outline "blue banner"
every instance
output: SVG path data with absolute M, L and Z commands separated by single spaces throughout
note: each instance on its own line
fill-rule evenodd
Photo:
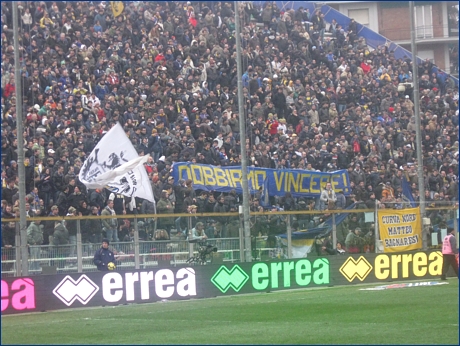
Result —
M 315 228 L 308 229 L 295 232 L 292 232 L 292 240 L 305 239 L 313 239 L 317 236 L 321 235 L 325 236 L 329 235 L 332 231 L 333 221 L 332 214 L 324 222 L 320 224 Z M 345 220 L 350 213 L 346 213 L 335 214 L 335 221 L 336 227 Z M 349 206 L 344 210 L 349 210 L 356 209 L 357 203 L 353 203 L 353 204 Z M 277 235 L 281 238 L 286 239 L 287 237 L 287 233 Z
M 268 196 L 283 196 L 290 191 L 293 197 L 319 197 L 322 190 L 329 181 L 332 185 L 332 188 L 337 192 L 341 191 L 346 195 L 351 194 L 351 189 L 347 170 L 340 170 L 332 172 L 322 172 L 303 170 L 281 170 L 252 167 L 248 167 L 248 185 L 250 193 L 254 194 L 261 188 L 268 191 Z M 200 189 L 208 191 L 228 192 L 234 189 L 238 193 L 242 193 L 242 188 L 241 184 L 242 172 L 240 166 L 220 167 L 209 165 L 186 163 L 175 163 L 173 167 L 173 175 L 176 182 L 180 179 L 188 179 L 192 180 L 194 189 Z

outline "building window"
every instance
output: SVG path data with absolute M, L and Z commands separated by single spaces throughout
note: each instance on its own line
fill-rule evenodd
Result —
M 458 36 L 459 34 L 459 28 L 458 30 L 459 22 L 459 6 L 457 5 L 449 5 L 447 6 L 448 16 L 448 22 L 449 36 Z
M 429 49 L 427 50 L 418 50 L 417 52 L 417 56 L 421 58 L 422 60 L 429 59 L 430 62 L 434 64 L 435 64 L 434 53 L 434 51 Z
M 351 18 L 355 19 L 356 22 L 363 25 L 367 27 L 369 27 L 369 9 L 349 9 L 348 12 L 348 17 Z
M 432 10 L 432 5 L 425 5 L 419 6 L 415 5 L 415 20 L 416 32 L 417 38 L 432 38 L 433 36 Z

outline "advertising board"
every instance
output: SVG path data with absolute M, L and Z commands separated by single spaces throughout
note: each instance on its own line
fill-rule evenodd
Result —
M 442 266 L 442 255 L 439 251 L 427 252 L 420 251 L 411 253 L 371 254 L 304 258 L 292 260 L 277 260 L 262 262 L 223 264 L 223 265 L 185 266 L 126 271 L 79 273 L 64 275 L 38 275 L 29 277 L 7 278 L 1 280 L 1 310 L 3 314 L 46 311 L 70 308 L 115 305 L 133 303 L 149 303 L 164 300 L 178 300 L 213 297 L 219 296 L 336 285 L 344 285 L 433 278 L 440 277 Z

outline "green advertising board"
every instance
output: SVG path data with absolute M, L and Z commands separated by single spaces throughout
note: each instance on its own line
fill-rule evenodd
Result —
M 230 288 L 236 293 L 241 291 L 248 292 L 254 292 L 270 290 L 298 288 L 311 286 L 328 285 L 330 282 L 330 271 L 329 260 L 326 258 L 318 258 L 314 260 L 302 259 L 282 261 L 263 262 L 236 264 L 229 267 L 224 265 L 221 266 L 212 277 L 211 281 L 218 290 L 223 294 L 227 293 Z

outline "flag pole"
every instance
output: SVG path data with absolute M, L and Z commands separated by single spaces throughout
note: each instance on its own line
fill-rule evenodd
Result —
M 417 166 L 418 186 L 420 197 L 419 199 L 420 203 L 420 212 L 422 221 L 426 214 L 425 209 L 425 188 L 423 166 L 422 148 L 421 129 L 421 120 L 419 98 L 418 68 L 417 63 L 417 50 L 415 26 L 414 11 L 414 1 L 409 1 L 410 16 L 411 36 L 412 69 L 412 78 L 414 86 L 413 88 L 414 108 L 416 135 L 416 144 Z M 422 226 L 422 246 L 425 251 L 427 248 L 427 232 L 425 231 L 425 227 Z
M 375 253 L 379 253 L 379 249 L 380 239 L 378 223 L 378 201 L 379 200 L 375 199 L 375 214 L 374 219 L 375 237 L 375 250 L 374 248 Z
M 241 39 L 240 20 L 238 13 L 238 1 L 234 1 L 235 18 L 236 40 L 237 62 L 237 73 L 238 77 L 237 81 L 238 91 L 238 101 L 240 136 L 241 159 L 242 177 L 241 182 L 243 193 L 243 220 L 244 236 L 245 258 L 246 263 L 252 261 L 251 249 L 250 228 L 249 221 L 250 217 L 249 208 L 249 198 L 248 177 L 248 171 L 246 148 L 246 120 L 244 108 L 243 94 L 242 77 L 243 72 L 242 69 Z
M 18 38 L 19 34 L 18 21 L 18 2 L 13 2 L 12 15 L 13 13 L 14 47 L 15 85 L 16 105 L 17 139 L 18 143 L 17 147 L 18 155 L 18 175 L 19 181 L 18 185 L 19 191 L 19 200 L 20 234 L 21 244 L 14 244 L 21 247 L 22 272 L 22 276 L 26 276 L 29 274 L 28 261 L 27 234 L 27 226 L 26 217 L 25 198 L 26 194 L 25 187 L 24 145 L 23 131 L 23 103 L 21 81 L 21 72 L 19 60 L 19 45 Z

